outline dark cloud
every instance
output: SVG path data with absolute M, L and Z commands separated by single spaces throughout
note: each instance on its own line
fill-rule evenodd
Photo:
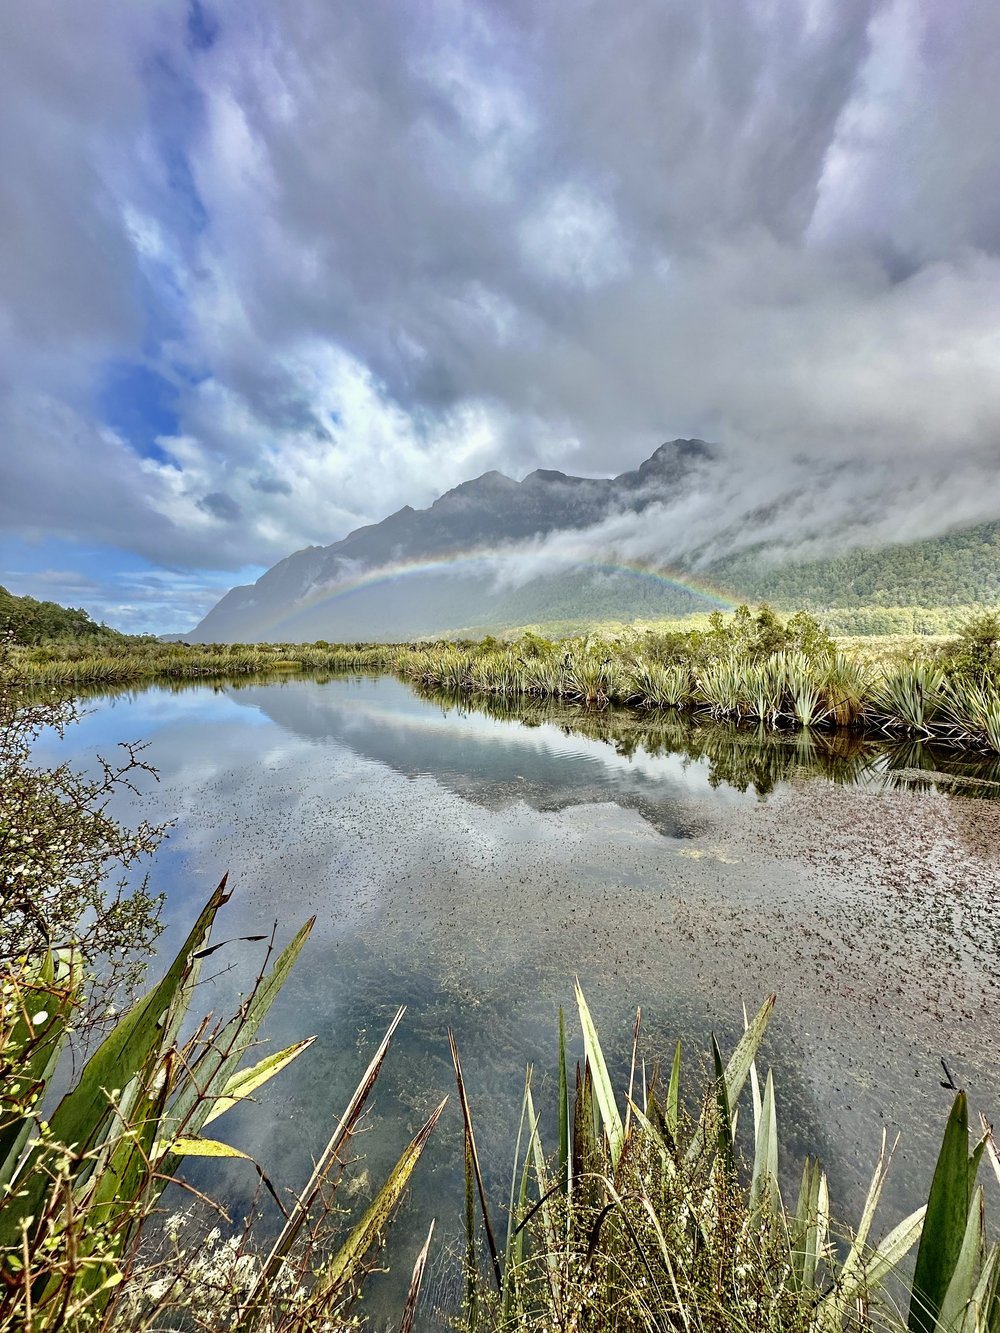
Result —
M 224 492 L 212 492 L 200 498 L 197 502 L 198 507 L 215 518 L 225 522 L 234 522 L 242 517 L 242 511 L 239 505 L 231 496 Z
M 263 494 L 288 496 L 292 494 L 292 487 L 287 481 L 275 476 L 256 476 L 250 478 L 250 484 L 253 489 Z

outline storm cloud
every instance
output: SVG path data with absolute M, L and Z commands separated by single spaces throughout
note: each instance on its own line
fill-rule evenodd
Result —
M 909 538 L 1000 515 L 1000 173 L 994 128 L 1000 121 L 1000 6 L 980 0 L 945 6 L 928 0 L 689 1 L 493 0 L 479 4 L 335 0 L 112 3 L 38 5 L 12 0 L 0 12 L 0 237 L 1 522 L 7 536 L 107 544 L 163 569 L 257 569 L 495 467 L 517 477 L 539 465 L 604 476 L 633 467 L 665 439 L 692 435 L 725 445 L 729 482 L 688 498 L 678 510 L 591 534 L 633 558 L 700 559 L 741 545 L 740 515 L 796 493 L 795 519 L 764 535 L 781 554 L 818 553 L 832 541 Z M 556 558 L 552 542 L 524 558 Z

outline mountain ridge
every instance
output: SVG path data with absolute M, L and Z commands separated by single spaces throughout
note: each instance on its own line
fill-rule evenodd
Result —
M 640 513 L 653 503 L 679 501 L 694 481 L 714 483 L 712 469 L 727 466 L 723 448 L 694 438 L 665 442 L 636 468 L 611 477 L 580 477 L 538 467 L 519 482 L 494 469 L 450 488 L 423 510 L 406 505 L 379 522 L 360 527 L 334 543 L 301 548 L 270 567 L 254 584 L 232 588 L 188 636 L 200 642 L 406 640 L 474 624 L 483 627 L 573 619 L 652 619 L 708 609 L 725 602 L 769 600 L 783 608 L 988 603 L 1000 600 L 1000 524 L 982 524 L 921 542 L 850 548 L 829 558 L 772 563 L 764 542 L 714 562 L 693 575 L 679 568 L 629 568 L 583 559 L 576 566 L 544 569 L 504 586 L 488 562 L 551 535 L 585 530 L 617 514 Z M 784 504 L 795 505 L 794 493 L 757 515 L 749 510 L 741 521 L 750 534 Z

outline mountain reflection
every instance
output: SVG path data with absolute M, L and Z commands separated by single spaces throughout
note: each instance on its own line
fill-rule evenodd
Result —
M 1000 760 L 961 755 L 915 741 L 889 744 L 840 732 L 808 731 L 787 732 L 722 724 L 672 712 L 643 714 L 621 709 L 590 709 L 543 700 L 472 696 L 413 689 L 391 677 L 338 679 L 335 690 L 323 678 L 226 687 L 233 701 L 252 707 L 300 738 L 344 744 L 361 757 L 387 765 L 407 778 L 429 777 L 453 793 L 489 809 L 522 801 L 543 812 L 608 801 L 637 811 L 663 835 L 676 838 L 696 837 L 706 830 L 703 798 L 713 793 L 716 805 L 765 798 L 788 781 L 816 776 L 838 784 L 918 790 L 961 791 L 963 795 L 990 797 L 1000 794 Z

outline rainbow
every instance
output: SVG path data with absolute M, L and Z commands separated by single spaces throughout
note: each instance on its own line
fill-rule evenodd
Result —
M 304 612 L 326 605 L 343 604 L 359 594 L 376 587 L 429 575 L 470 576 L 496 575 L 498 564 L 506 558 L 516 559 L 516 553 L 480 551 L 456 552 L 446 556 L 423 560 L 404 560 L 350 573 L 317 589 L 277 617 L 269 624 L 269 633 L 274 634 L 288 622 Z M 655 585 L 701 598 L 717 609 L 732 610 L 736 604 L 725 589 L 685 572 L 682 579 L 678 572 L 655 568 L 637 561 L 608 561 L 582 556 L 566 562 L 557 561 L 553 574 L 583 567 L 593 573 L 630 577 L 648 581 Z M 536 573 L 522 580 L 525 584 L 542 575 Z

